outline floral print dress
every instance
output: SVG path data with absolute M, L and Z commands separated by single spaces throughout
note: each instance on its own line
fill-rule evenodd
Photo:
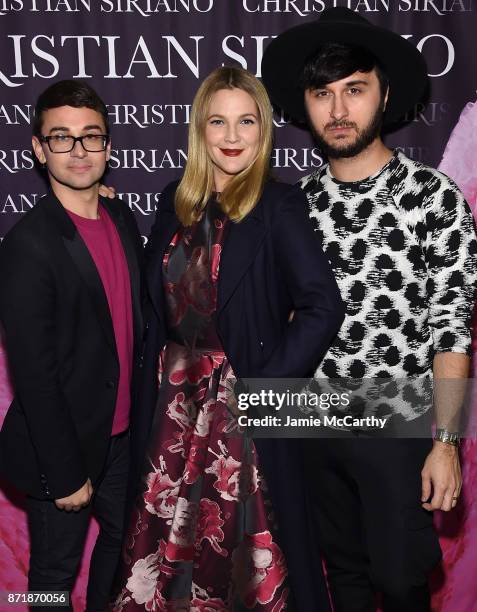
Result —
M 160 356 L 158 372 L 159 392 L 148 452 L 143 491 L 138 498 L 124 550 L 122 590 L 115 604 L 115 610 L 184 611 L 197 612 L 228 611 L 279 612 L 287 608 L 287 571 L 284 555 L 274 539 L 274 523 L 265 483 L 261 475 L 253 442 L 238 429 L 236 419 L 226 404 L 235 378 L 221 345 L 214 320 L 220 259 L 227 219 L 213 199 L 207 206 L 201 220 L 190 228 L 182 228 L 174 235 L 163 261 L 163 279 L 167 305 L 168 341 Z

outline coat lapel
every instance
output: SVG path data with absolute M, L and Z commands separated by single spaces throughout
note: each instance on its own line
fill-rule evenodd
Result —
M 163 313 L 164 306 L 162 296 L 163 296 L 162 283 L 162 266 L 164 254 L 172 238 L 179 227 L 180 223 L 175 214 L 174 209 L 167 208 L 160 212 L 160 217 L 158 221 L 159 227 L 154 227 L 154 232 L 150 237 L 149 243 L 146 247 L 146 260 L 147 264 L 146 277 L 149 295 L 157 315 L 160 320 L 164 320 Z
M 134 336 L 135 340 L 142 338 L 142 319 L 140 289 L 140 273 L 138 257 L 133 244 L 122 214 L 119 208 L 105 198 L 101 198 L 101 203 L 107 210 L 116 226 L 123 248 L 127 262 L 130 278 L 132 307 L 133 311 L 134 331 Z
M 117 354 L 114 332 L 109 307 L 103 285 L 95 264 L 85 244 L 72 221 L 56 196 L 51 192 L 40 205 L 45 207 L 53 224 L 57 227 L 61 235 L 64 245 L 86 286 L 102 329 L 108 343 L 113 352 Z
M 220 266 L 218 286 L 217 314 L 224 308 L 236 287 L 251 264 L 266 234 L 266 227 L 262 218 L 261 209 L 258 205 L 241 223 L 228 222 Z M 164 254 L 173 236 L 180 226 L 172 204 L 160 211 L 160 229 L 156 227 L 146 248 L 147 268 L 147 279 L 149 294 L 158 318 L 163 320 L 162 279 L 162 265 Z
M 266 234 L 266 227 L 258 211 L 255 209 L 240 223 L 229 222 L 228 232 L 225 238 L 223 251 L 220 262 L 220 269 L 218 285 L 217 312 L 218 314 L 226 305 L 239 282 L 253 261 L 258 250 Z
M 98 272 L 95 264 L 86 246 L 77 230 L 71 238 L 63 235 L 63 240 L 64 244 L 86 285 L 91 298 L 102 329 L 111 348 L 116 354 L 116 345 L 112 321 L 106 295 Z

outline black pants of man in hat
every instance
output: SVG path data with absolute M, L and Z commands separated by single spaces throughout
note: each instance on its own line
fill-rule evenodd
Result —
M 433 527 L 432 514 L 421 507 L 421 468 L 433 442 L 425 439 L 376 439 L 350 434 L 343 437 L 306 441 L 307 464 L 311 504 L 320 545 L 326 561 L 327 576 L 335 612 L 371 612 L 376 610 L 375 592 L 381 592 L 384 612 L 422 612 L 430 610 L 427 576 L 431 569 L 440 561 L 441 555 L 438 539 Z

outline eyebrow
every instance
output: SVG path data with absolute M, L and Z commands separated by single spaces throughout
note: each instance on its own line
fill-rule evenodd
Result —
M 257 116 L 255 113 L 251 112 L 250 113 L 246 113 L 239 116 L 239 118 L 249 117 L 253 117 L 257 118 Z M 209 119 L 213 117 L 224 118 L 225 118 L 225 116 L 218 113 L 214 113 L 214 114 L 209 115 L 207 119 Z
M 66 131 L 66 132 L 70 131 L 70 128 L 62 126 L 55 126 L 50 129 L 50 135 L 52 132 L 59 131 Z M 87 125 L 82 128 L 82 131 L 96 129 L 100 130 L 104 129 L 100 126 L 96 124 L 90 124 L 92 125 Z
M 369 82 L 366 80 L 359 79 L 361 80 L 355 80 L 346 82 L 346 86 L 363 85 L 369 85 Z
M 369 81 L 361 79 L 357 79 L 345 82 L 344 87 L 349 87 L 359 85 L 369 86 Z M 328 83 L 324 85 L 323 86 L 314 88 L 310 88 L 310 90 L 324 90 L 332 83 Z

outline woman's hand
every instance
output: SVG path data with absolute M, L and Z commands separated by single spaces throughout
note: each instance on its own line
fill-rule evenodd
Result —
M 235 417 L 240 416 L 240 411 L 239 411 L 236 397 L 234 391 L 234 386 L 237 381 L 236 377 L 231 373 L 226 375 L 225 382 L 226 403 L 228 411 Z
M 99 189 L 99 194 L 104 197 L 111 199 L 114 199 L 116 196 L 116 190 L 114 187 L 110 186 L 106 186 L 102 184 L 100 184 Z

